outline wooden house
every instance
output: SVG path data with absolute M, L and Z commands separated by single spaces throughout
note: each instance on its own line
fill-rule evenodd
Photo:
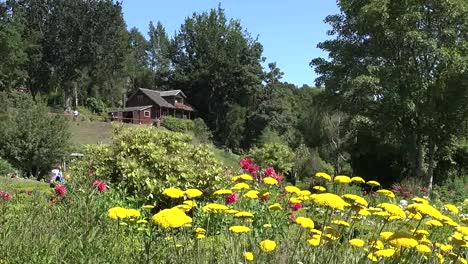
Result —
M 136 92 L 131 95 L 126 102 L 124 108 L 116 109 L 109 112 L 109 115 L 112 121 L 120 121 L 137 124 L 151 124 L 158 120 L 162 119 L 165 116 L 170 116 L 187 119 L 192 118 L 194 110 L 190 105 L 186 103 L 186 95 L 180 90 L 161 91 L 139 88 Z

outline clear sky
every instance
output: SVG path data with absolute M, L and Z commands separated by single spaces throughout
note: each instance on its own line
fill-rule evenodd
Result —
M 317 48 L 318 43 L 329 38 L 325 33 L 330 27 L 322 21 L 327 15 L 339 13 L 335 0 L 218 0 L 123 0 L 123 7 L 124 17 L 128 27 L 137 27 L 147 38 L 148 26 L 150 21 L 156 22 L 160 20 L 171 38 L 178 29 L 186 17 L 190 16 L 195 12 L 207 11 L 217 7 L 220 2 L 228 18 L 240 19 L 242 25 L 253 37 L 258 36 L 260 42 L 264 48 L 263 56 L 267 58 L 266 62 L 276 62 L 278 67 L 285 73 L 283 80 L 300 86 L 304 84 L 313 85 L 316 75 L 309 65 L 312 58 L 319 57 L 327 57 L 326 53 Z

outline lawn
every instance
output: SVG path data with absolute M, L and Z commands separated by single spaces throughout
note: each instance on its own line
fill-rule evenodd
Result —
M 3 190 L 7 190 L 19 193 L 24 192 L 33 191 L 42 193 L 46 194 L 48 193 L 52 193 L 52 189 L 50 188 L 48 183 L 41 182 L 34 180 L 19 178 L 14 178 L 0 177 L 0 189 Z

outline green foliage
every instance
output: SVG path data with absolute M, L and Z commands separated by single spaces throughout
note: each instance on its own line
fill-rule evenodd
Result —
M 192 131 L 194 128 L 194 123 L 192 120 L 188 119 L 183 119 L 169 116 L 165 116 L 162 120 L 162 126 L 163 126 L 169 130 L 176 132 L 185 132 Z
M 7 161 L 1 158 L 0 159 L 0 176 L 4 176 L 15 171 L 14 167 Z
M 283 140 L 279 135 L 278 132 L 269 126 L 267 126 L 262 132 L 258 140 L 258 145 L 269 144 L 280 144 L 284 141 Z
M 105 112 L 107 108 L 106 104 L 100 99 L 92 97 L 88 97 L 86 100 L 86 105 L 93 113 L 100 114 L 100 115 L 104 113 L 106 113 Z
M 317 172 L 324 172 L 330 174 L 334 173 L 334 169 L 333 165 L 328 163 L 322 159 L 319 155 L 318 151 L 315 149 L 309 150 L 305 144 L 301 144 L 298 148 L 294 150 L 293 171 L 297 173 L 298 180 L 303 180 L 311 177 Z
M 197 118 L 193 120 L 193 131 L 194 135 L 200 143 L 207 144 L 212 141 L 211 140 L 213 135 L 203 120 L 204 119 L 198 118 Z
M 433 191 L 433 196 L 437 199 L 443 202 L 447 202 L 451 201 L 456 202 L 465 202 L 468 198 L 468 194 L 467 190 L 468 186 L 468 176 L 466 175 L 456 177 L 451 177 L 447 179 L 443 182 L 434 186 Z
M 57 115 L 49 115 L 47 107 L 41 102 L 34 101 L 31 96 L 22 94 L 12 94 L 11 97 L 12 106 L 7 109 L 8 116 L 6 121 L 0 123 L 0 138 L 4 139 L 0 142 L 0 152 L 2 157 L 10 162 L 15 167 L 22 170 L 26 175 L 30 175 L 41 178 L 48 173 L 52 165 L 61 160 L 66 155 L 69 144 L 69 139 L 68 122 L 64 117 Z
M 222 173 L 222 168 L 209 149 L 202 145 L 196 146 L 190 144 L 191 136 L 153 128 L 128 128 L 117 125 L 114 129 L 114 136 L 110 145 L 90 145 L 86 147 L 84 159 L 76 161 L 73 170 L 75 174 L 81 175 L 92 171 L 97 177 L 110 180 L 118 184 L 123 188 L 143 199 L 160 202 L 165 199 L 160 195 L 163 189 L 172 186 L 179 186 L 197 188 L 208 191 L 214 189 Z
M 293 161 L 294 155 L 288 146 L 283 144 L 266 144 L 259 147 L 255 147 L 250 150 L 248 157 L 252 157 L 256 163 L 263 167 L 272 166 L 278 173 L 284 174 L 288 172 L 292 169 L 293 165 Z

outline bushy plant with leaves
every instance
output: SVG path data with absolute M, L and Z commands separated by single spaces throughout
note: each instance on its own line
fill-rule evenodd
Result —
M 253 158 L 259 165 L 263 167 L 272 166 L 278 173 L 284 174 L 289 171 L 290 171 L 293 165 L 293 161 L 294 155 L 291 150 L 287 145 L 276 143 L 272 144 L 265 144 L 251 149 L 248 156 Z
M 213 136 L 212 133 L 203 120 L 204 119 L 198 118 L 197 118 L 193 120 L 193 132 L 197 140 L 201 143 L 202 143 L 206 144 L 210 142 Z
M 104 113 L 106 110 L 106 104 L 100 99 L 99 99 L 92 97 L 88 97 L 86 101 L 86 105 L 93 113 L 100 114 Z
M 209 190 L 215 187 L 223 172 L 220 163 L 215 159 L 212 151 L 202 145 L 197 147 L 189 143 L 192 139 L 190 135 L 151 128 L 134 128 L 119 126 L 115 126 L 111 145 L 91 145 L 86 147 L 84 159 L 76 162 L 72 168 L 76 174 L 93 174 L 98 177 L 108 179 L 119 184 L 123 188 L 145 200 L 160 202 L 162 201 L 161 191 L 165 188 L 177 185 L 186 188 L 198 188 L 204 190 Z
M 7 161 L 1 158 L 0 159 L 0 176 L 4 176 L 10 173 L 14 172 L 14 169 L 12 165 Z
M 167 116 L 162 119 L 162 125 L 169 130 L 176 132 L 185 132 L 190 131 L 194 129 L 194 123 L 192 120 L 188 119 L 184 119 L 173 117 Z

